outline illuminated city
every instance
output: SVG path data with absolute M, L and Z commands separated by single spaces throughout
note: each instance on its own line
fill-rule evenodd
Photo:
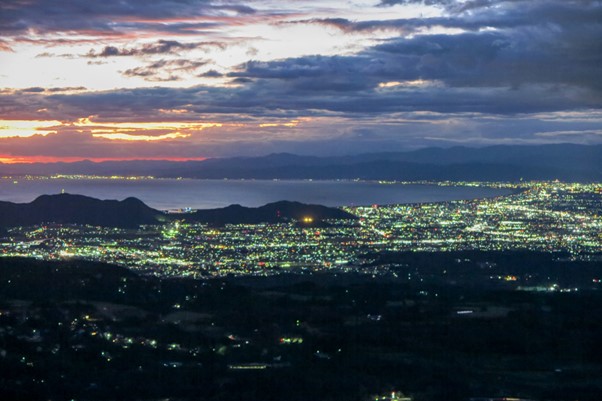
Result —
M 431 203 L 345 207 L 356 219 L 317 220 L 313 214 L 281 223 L 211 225 L 187 222 L 188 210 L 170 214 L 167 223 L 130 229 L 70 224 L 7 228 L 2 241 L 0 292 L 7 300 L 0 302 L 0 358 L 6 362 L 5 394 L 44 395 L 48 389 L 62 389 L 64 377 L 77 377 L 68 391 L 85 398 L 110 399 L 124 389 L 136 399 L 175 394 L 185 399 L 195 399 L 198 389 L 209 389 L 215 400 L 261 399 L 264 393 L 280 397 L 294 389 L 294 400 L 320 399 L 372 401 L 415 401 L 444 399 L 473 401 L 570 399 L 576 393 L 583 400 L 594 401 L 601 387 L 598 336 L 602 327 L 582 318 L 584 302 L 594 315 L 600 312 L 602 236 L 602 185 L 596 184 L 549 182 L 516 183 L 438 182 L 439 186 L 486 186 L 513 190 L 511 195 L 480 199 Z M 145 386 L 139 384 L 159 375 L 162 379 Z M 380 185 L 405 185 L 383 181 Z
M 2 245 L 3 256 L 22 256 L 48 260 L 77 258 L 119 264 L 140 271 L 160 276 L 214 277 L 228 275 L 267 275 L 303 271 L 354 271 L 380 275 L 389 273 L 387 266 L 373 266 L 365 255 L 377 252 L 482 250 L 486 251 L 525 250 L 551 252 L 568 252 L 572 258 L 587 260 L 602 252 L 602 186 L 598 184 L 571 184 L 556 182 L 529 182 L 517 184 L 485 183 L 465 183 L 461 185 L 509 187 L 518 192 L 512 195 L 488 199 L 405 205 L 380 205 L 343 208 L 360 220 L 334 220 L 313 226 L 313 216 L 307 216 L 300 222 L 269 224 L 210 226 L 206 224 L 190 224 L 178 220 L 162 226 L 146 226 L 136 230 L 70 225 L 47 225 L 39 227 L 18 227 L 9 229 Z M 390 183 L 382 185 L 402 185 Z

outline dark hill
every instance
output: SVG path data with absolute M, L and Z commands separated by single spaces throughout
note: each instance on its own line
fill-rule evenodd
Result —
M 112 200 L 101 200 L 81 195 L 61 194 L 59 195 L 44 195 L 39 197 L 32 202 L 21 204 L 9 202 L 0 202 L 0 227 L 23 226 L 35 225 L 47 223 L 72 224 L 78 224 L 111 227 L 134 228 L 142 224 L 156 224 L 164 220 L 164 214 L 147 206 L 141 201 L 135 198 L 128 198 L 122 201 Z
M 250 208 L 237 205 L 232 205 L 224 208 L 214 209 L 198 210 L 193 213 L 185 215 L 185 219 L 191 222 L 201 222 L 215 225 L 234 224 L 243 224 L 276 223 L 291 220 L 303 221 L 307 217 L 312 218 L 312 223 L 328 219 L 357 219 L 357 217 L 342 210 L 337 208 L 333 208 L 320 205 L 310 205 L 297 202 L 285 201 L 280 201 L 255 208 Z

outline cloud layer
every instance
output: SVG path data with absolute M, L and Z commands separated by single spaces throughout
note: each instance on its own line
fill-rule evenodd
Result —
M 178 82 L 178 86 L 138 86 L 91 91 L 81 87 L 32 87 L 0 88 L 0 156 L 105 157 L 139 158 L 213 156 L 286 151 L 306 153 L 355 153 L 363 151 L 466 144 L 575 142 L 600 144 L 602 115 L 602 2 L 585 0 L 509 1 L 383 0 L 362 14 L 351 15 L 326 3 L 322 7 L 311 1 L 300 1 L 297 9 L 267 2 L 230 2 L 161 0 L 154 2 L 138 0 L 91 2 L 87 1 L 9 0 L 0 4 L 0 57 L 18 52 L 19 46 L 38 46 L 44 59 L 61 57 L 43 49 L 76 45 L 63 42 L 70 39 L 89 51 L 63 53 L 63 60 L 84 60 L 93 68 L 110 67 L 123 78 L 158 85 Z M 313 53 L 281 57 L 276 50 L 258 51 L 255 47 L 278 40 L 273 32 L 295 32 L 300 29 L 325 38 L 338 38 L 346 45 L 323 54 Z M 38 135 L 12 135 L 11 122 L 25 120 L 60 121 L 59 125 L 41 128 Z M 142 128 L 134 122 L 163 123 L 163 129 Z M 229 65 L 223 63 L 237 52 L 247 60 Z M 98 135 L 98 124 L 115 130 L 113 135 Z M 194 123 L 212 124 L 210 128 L 189 128 Z M 356 40 L 363 45 L 349 49 L 348 45 Z M 410 14 L 418 8 L 428 16 Z M 129 129 L 114 124 L 133 123 Z M 83 119 L 94 123 L 77 125 Z M 119 41 L 108 44 L 107 37 Z

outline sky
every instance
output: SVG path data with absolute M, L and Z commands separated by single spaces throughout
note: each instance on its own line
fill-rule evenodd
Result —
M 321 156 L 408 150 L 426 147 L 483 146 L 498 144 L 602 143 L 602 1 L 580 0 L 318 0 L 101 0 L 1 0 L 0 5 L 0 162 L 154 159 L 185 160 L 285 152 Z

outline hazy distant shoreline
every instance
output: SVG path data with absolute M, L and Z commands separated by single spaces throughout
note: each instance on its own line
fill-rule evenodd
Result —
M 146 176 L 172 178 L 223 179 L 317 179 L 332 180 L 341 179 L 386 180 L 410 182 L 425 181 L 460 181 L 515 182 L 522 180 L 561 180 L 567 182 L 589 182 L 602 180 L 602 145 L 557 144 L 553 145 L 503 145 L 480 147 L 423 148 L 411 151 L 398 151 L 323 157 L 280 153 L 251 157 L 234 157 L 181 161 L 159 160 L 132 160 L 95 162 L 87 160 L 73 162 L 0 164 L 0 176 L 42 176 L 65 175 L 118 176 Z
M 233 204 L 239 204 L 249 207 L 258 207 L 274 201 L 287 200 L 330 206 L 351 206 L 425 203 L 482 198 L 511 195 L 516 191 L 511 188 L 495 188 L 453 185 L 445 186 L 432 183 L 393 184 L 389 185 L 373 181 L 337 180 L 213 180 L 191 179 L 139 179 L 135 180 L 121 179 L 100 179 L 60 179 L 16 180 L 0 179 L 0 200 L 21 203 L 30 202 L 40 195 L 47 194 L 57 194 L 62 192 L 85 195 L 101 199 L 124 199 L 128 197 L 136 197 L 155 209 L 168 210 L 189 208 L 196 209 L 207 209 L 223 207 Z

